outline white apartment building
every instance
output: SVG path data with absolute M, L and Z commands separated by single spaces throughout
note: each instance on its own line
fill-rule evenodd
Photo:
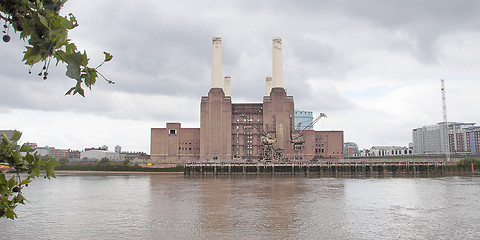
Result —
M 447 122 L 447 124 L 441 122 L 435 125 L 424 126 L 419 128 L 413 129 L 412 133 L 413 141 L 413 154 L 446 154 L 449 149 L 451 153 L 461 153 L 470 152 L 468 139 L 465 134 L 476 124 L 474 123 L 469 123 Z

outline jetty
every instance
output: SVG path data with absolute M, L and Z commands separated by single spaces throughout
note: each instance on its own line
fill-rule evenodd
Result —
M 390 173 L 421 174 L 440 174 L 456 170 L 457 165 L 457 161 L 446 161 L 442 159 L 353 159 L 343 159 L 335 161 L 303 162 L 202 162 L 191 162 L 185 164 L 184 171 L 184 175 L 224 175 L 247 174 L 295 175 L 313 175 L 326 176 L 382 174 Z

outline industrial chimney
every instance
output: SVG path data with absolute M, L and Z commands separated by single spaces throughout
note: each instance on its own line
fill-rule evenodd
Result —
M 227 75 L 224 79 L 224 90 L 225 96 L 227 96 L 231 97 L 231 78 L 228 76 Z
M 274 38 L 273 41 L 273 88 L 283 88 L 283 79 L 282 60 L 282 42 L 281 38 Z
M 212 83 L 211 88 L 222 88 L 222 63 L 221 42 L 221 38 L 219 37 L 214 37 L 212 43 L 213 41 L 212 52 Z
M 272 89 L 272 77 L 266 77 L 266 94 L 264 95 L 269 96 Z

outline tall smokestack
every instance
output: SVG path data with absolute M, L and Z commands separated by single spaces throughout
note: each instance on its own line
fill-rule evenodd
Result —
M 274 38 L 273 41 L 273 88 L 283 88 L 283 79 L 282 60 L 282 42 L 281 38 Z
M 225 96 L 231 96 L 231 78 L 228 76 L 227 75 L 224 79 L 224 88 Z
M 213 41 L 212 52 L 212 83 L 211 88 L 222 88 L 222 64 L 221 43 L 221 38 L 219 37 L 214 37 L 212 43 Z
M 272 77 L 266 77 L 266 94 L 264 95 L 269 96 L 272 88 Z

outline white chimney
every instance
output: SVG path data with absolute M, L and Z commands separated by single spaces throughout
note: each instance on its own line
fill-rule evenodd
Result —
M 222 88 L 222 63 L 221 42 L 221 38 L 219 37 L 214 37 L 212 43 L 213 41 L 212 52 L 212 83 L 211 88 Z
M 282 42 L 281 38 L 274 38 L 273 41 L 273 88 L 283 88 L 283 79 L 282 60 Z
M 231 96 L 231 78 L 228 76 L 227 75 L 224 79 L 224 88 L 225 96 Z
M 264 95 L 269 96 L 270 96 L 270 93 L 272 89 L 272 77 L 266 77 L 266 94 Z

